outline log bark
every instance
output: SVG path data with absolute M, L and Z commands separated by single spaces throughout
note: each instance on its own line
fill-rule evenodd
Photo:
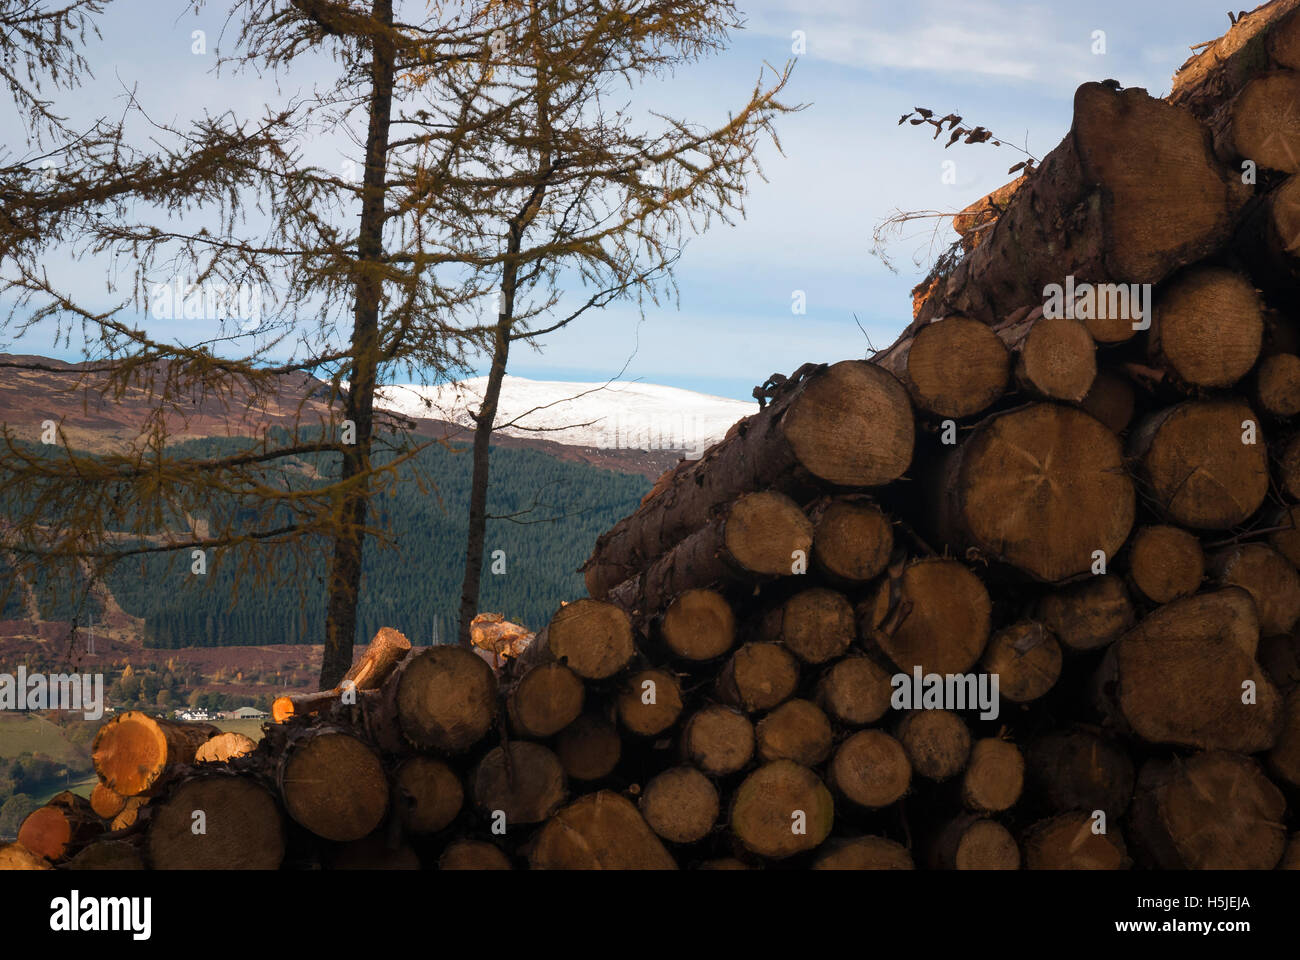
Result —
M 561 731 L 581 715 L 586 691 L 581 680 L 572 670 L 560 663 L 552 662 L 535 666 L 521 677 L 508 695 L 507 706 L 512 728 L 518 735 L 529 738 L 544 739 Z
M 86 798 L 64 791 L 28 815 L 19 827 L 17 841 L 30 852 L 55 864 L 68 860 L 104 831 L 103 823 Z
M 1108 832 L 1103 834 L 1093 832 L 1094 821 L 1088 813 L 1076 812 L 1063 814 L 1035 823 L 1026 832 L 1021 845 L 1024 852 L 1026 870 L 1125 870 L 1133 866 L 1123 837 L 1117 828 L 1108 826 Z
M 1182 272 L 1170 280 L 1157 298 L 1148 340 L 1148 354 L 1152 364 L 1170 372 L 1183 384 L 1197 387 L 1216 388 L 1230 387 L 1242 379 L 1254 367 L 1263 343 L 1264 327 L 1263 304 L 1251 280 L 1236 271 L 1214 266 L 1198 266 Z
M 924 673 L 964 673 L 977 662 L 989 639 L 992 605 L 984 584 L 959 561 L 927 558 L 905 567 L 900 577 L 884 581 L 857 609 L 861 634 L 872 639 L 901 671 L 909 673 L 918 665 Z
M 852 734 L 839 745 L 827 768 L 828 780 L 833 789 L 852 803 L 868 809 L 877 809 L 895 803 L 905 795 L 910 787 L 912 770 L 907 754 L 900 742 L 890 735 L 878 730 L 861 730 Z
M 852 727 L 862 726 L 876 722 L 888 711 L 892 694 L 891 675 L 869 658 L 858 656 L 847 656 L 836 662 L 819 680 L 816 689 L 815 700 L 827 715 L 840 724 Z
M 850 586 L 868 582 L 884 571 L 894 548 L 892 524 L 886 514 L 864 497 L 841 497 L 822 500 L 810 508 L 809 513 L 814 522 L 813 545 L 813 558 L 816 568 L 832 582 Z
M 473 797 L 476 805 L 489 820 L 504 814 L 507 832 L 518 825 L 541 823 L 552 815 L 567 799 L 568 791 L 563 768 L 555 754 L 542 745 L 526 741 L 514 741 L 488 752 L 477 767 L 473 776 Z
M 897 738 L 903 746 L 913 770 L 918 775 L 937 782 L 948 780 L 964 770 L 969 760 L 972 744 L 969 728 L 961 717 L 947 710 L 916 710 L 907 714 L 899 721 L 896 731 Z
M 973 814 L 965 814 L 950 822 L 939 830 L 931 855 L 932 868 L 947 870 L 1018 870 L 1021 863 L 1020 849 L 1013 835 L 999 823 Z
M 834 801 L 828 789 L 814 772 L 789 760 L 778 760 L 760 767 L 748 776 L 736 791 L 730 813 L 731 832 L 747 851 L 769 859 L 783 859 L 818 847 L 829 836 L 834 820 Z
M 337 686 L 325 691 L 310 694 L 278 697 L 272 703 L 272 720 L 277 723 L 283 723 L 293 716 L 315 713 L 342 699 L 345 692 L 379 689 L 411 649 L 410 641 L 397 630 L 385 627 L 379 630 L 361 657 L 351 666 Z
M 222 732 L 208 724 L 183 724 L 152 717 L 140 711 L 127 711 L 117 715 L 99 728 L 93 743 L 93 759 L 96 771 L 104 784 L 123 796 L 156 795 L 180 769 L 193 763 L 197 749 L 207 740 Z
M 404 828 L 412 834 L 434 834 L 448 827 L 461 812 L 464 802 L 464 791 L 459 776 L 441 760 L 425 756 L 414 756 L 403 762 L 395 775 L 393 787 L 397 810 Z
M 685 660 L 697 663 L 714 659 L 727 653 L 735 644 L 736 630 L 735 617 L 731 605 L 724 596 L 716 591 L 707 589 L 693 589 L 680 594 L 668 606 L 658 625 L 659 637 L 672 654 Z
M 1011 200 L 984 240 L 940 281 L 922 307 L 913 328 L 937 317 L 957 313 L 992 324 L 1022 307 L 1042 302 L 1045 287 L 1072 275 L 1078 282 L 1157 283 L 1180 266 L 1202 260 L 1226 241 L 1236 216 L 1250 191 L 1217 163 L 1206 128 L 1187 111 L 1153 98 L 1136 88 L 1116 92 L 1099 83 L 1084 83 L 1075 93 L 1073 128 Z M 1154 163 L 1169 174 L 1154 184 L 1147 172 Z
M 719 674 L 716 686 L 719 697 L 726 702 L 747 712 L 769 710 L 792 696 L 799 682 L 799 666 L 794 656 L 782 646 L 772 643 L 747 643 L 736 650 Z
M 831 840 L 825 844 L 811 867 L 815 870 L 914 870 L 915 866 L 911 854 L 901 844 L 883 837 L 865 836 L 859 838 Z
M 194 777 L 181 783 L 163 799 L 152 804 L 145 844 L 146 859 L 152 869 L 273 870 L 280 868 L 285 853 L 285 828 L 280 808 L 271 792 L 248 777 L 217 772 Z
M 786 758 L 809 768 L 820 765 L 830 753 L 833 740 L 833 732 L 829 721 L 821 709 L 807 700 L 794 699 L 785 702 L 763 717 L 756 726 L 756 740 L 759 757 L 764 763 Z
M 792 575 L 800 558 L 806 559 L 812 548 L 813 526 L 798 505 L 785 495 L 770 490 L 746 494 L 719 508 L 716 515 L 708 524 L 662 554 L 644 572 L 616 585 L 602 581 L 602 574 L 617 569 L 610 564 L 594 568 L 587 585 L 592 596 L 602 596 L 629 611 L 648 617 L 664 609 L 674 597 L 691 589 L 731 583 L 758 581 Z
M 1066 650 L 1084 652 L 1101 648 L 1111 643 L 1132 627 L 1135 620 L 1135 612 L 1122 580 L 1114 575 L 1100 575 L 1043 596 L 1037 607 L 1037 617 Z
M 982 662 L 984 672 L 997 675 L 999 679 L 998 695 L 1016 703 L 1028 703 L 1046 694 L 1055 684 L 1061 673 L 1062 655 L 1060 646 L 1050 631 L 1037 621 L 1025 620 L 1016 623 L 994 634 L 983 655 Z
M 755 730 L 749 719 L 738 710 L 721 705 L 713 704 L 702 708 L 691 715 L 684 727 L 681 740 L 683 758 L 711 776 L 724 776 L 739 771 L 748 764 L 754 753 L 756 741 Z
M 1102 810 L 1110 824 L 1124 816 L 1132 797 L 1135 778 L 1134 766 L 1126 751 L 1119 745 L 1087 729 L 1077 728 L 1072 730 L 1048 733 L 1032 741 L 1027 750 L 1028 788 L 1055 813 L 1082 811 L 1089 814 Z
M 677 870 L 676 862 L 633 804 L 618 794 L 606 790 L 584 796 L 562 809 L 541 828 L 529 859 L 532 869 L 604 869 Z
M 987 559 L 1005 562 L 1039 580 L 1057 582 L 1091 570 L 1097 549 L 1112 557 L 1126 541 L 1135 515 L 1135 489 L 1126 471 L 1119 440 L 1097 420 L 1077 409 L 1050 403 L 1036 403 L 986 419 L 943 463 L 934 493 L 940 536 L 958 551 L 974 548 Z
M 1295 568 L 1279 551 L 1264 543 L 1253 542 L 1225 548 L 1210 557 L 1211 572 L 1219 585 L 1240 587 L 1248 592 L 1255 604 L 1261 634 L 1267 636 L 1290 633 L 1300 619 L 1300 577 Z
M 480 740 L 492 726 L 497 714 L 497 682 L 492 669 L 469 649 L 444 645 L 428 648 L 406 659 L 385 688 L 397 726 L 406 742 L 417 748 L 449 754 L 463 752 Z
M 512 866 L 509 858 L 495 845 L 483 841 L 464 840 L 453 843 L 446 848 L 439 860 L 438 866 L 440 870 L 511 870 Z
M 567 776 L 574 780 L 587 781 L 599 780 L 611 774 L 621 758 L 622 742 L 617 730 L 613 724 L 599 716 L 588 714 L 577 719 L 558 735 L 556 746 L 556 752 Z
M 1247 404 L 1234 400 L 1193 400 L 1161 411 L 1141 423 L 1130 436 L 1130 452 L 1139 462 L 1145 492 L 1170 522 L 1194 529 L 1229 529 L 1245 522 L 1261 506 L 1267 494 L 1269 481 L 1266 446 L 1257 415 Z
M 1283 819 L 1287 803 L 1280 790 L 1265 777 L 1256 762 L 1244 756 L 1215 750 L 1185 759 L 1152 759 L 1145 764 L 1140 772 L 1128 829 L 1131 838 L 1150 865 L 1163 869 L 1273 869 L 1281 859 L 1288 839 Z
M 876 353 L 870 360 L 888 370 L 902 382 L 917 410 L 936 417 L 960 419 L 980 413 L 997 401 L 1007 390 L 1011 365 L 1007 348 L 987 324 L 957 314 L 925 325 L 885 350 Z
M 651 779 L 642 793 L 639 802 L 640 812 L 651 829 L 663 839 L 673 843 L 688 844 L 701 840 L 710 832 L 718 819 L 720 808 L 718 792 L 710 780 L 696 768 L 686 766 L 668 768 Z
M 103 840 L 89 844 L 63 866 L 65 870 L 144 870 L 145 866 L 138 844 L 126 839 Z
M 195 755 L 195 763 L 226 763 L 232 759 L 252 753 L 257 745 L 252 739 L 242 734 L 231 732 L 225 732 L 217 735 L 200 745 Z
M 664 670 L 652 668 L 637 672 L 629 677 L 617 697 L 616 708 L 619 721 L 624 728 L 635 735 L 643 737 L 657 736 L 674 725 L 681 713 L 683 704 L 680 685 L 675 675 Z
M 1109 726 L 1131 733 L 1149 743 L 1253 753 L 1269 749 L 1280 734 L 1281 696 L 1254 658 L 1260 634 L 1255 605 L 1246 591 L 1233 587 L 1180 600 L 1159 608 L 1111 647 L 1094 680 L 1095 699 Z M 1246 702 L 1246 682 L 1253 684 L 1254 702 Z
M 379 759 L 371 748 L 344 728 L 320 724 L 291 735 L 277 771 L 277 783 L 288 814 L 301 826 L 324 839 L 345 842 L 361 839 L 376 830 L 388 811 L 390 798 L 388 782 Z M 487 670 L 487 666 L 466 651 L 448 647 L 432 648 L 430 652 L 443 649 L 462 653 Z
M 881 367 L 864 361 L 846 361 L 819 369 L 798 382 L 759 413 L 735 425 L 726 438 L 697 461 L 687 461 L 677 468 L 663 490 L 634 513 L 601 536 L 584 568 L 590 594 L 600 597 L 600 585 L 614 585 L 639 571 L 688 534 L 706 525 L 715 506 L 747 493 L 799 482 L 801 475 L 843 487 L 879 487 L 901 476 L 911 462 L 914 434 L 912 410 L 905 388 Z
M 1199 541 L 1193 535 L 1178 527 L 1166 525 L 1153 525 L 1140 528 L 1130 542 L 1128 562 L 1128 579 L 1140 595 L 1153 603 L 1162 604 L 1193 594 L 1198 590 L 1205 575 L 1205 556 Z
M 983 738 L 973 743 L 961 785 L 962 802 L 970 810 L 980 813 L 996 813 L 1009 809 L 1019 800 L 1024 784 L 1024 756 L 1016 745 L 998 738 Z
M 856 637 L 854 609 L 842 593 L 822 587 L 812 587 L 795 594 L 778 607 L 768 611 L 761 623 L 758 636 L 762 641 L 782 644 L 803 662 L 814 665 L 824 663 L 843 654 Z

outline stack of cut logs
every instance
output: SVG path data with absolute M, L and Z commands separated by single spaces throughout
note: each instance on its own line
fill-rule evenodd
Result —
M 917 289 L 915 318 L 898 342 L 868 359 L 806 367 L 759 390 L 765 405 L 704 455 L 666 474 L 636 512 L 602 536 L 584 570 L 590 596 L 564 606 L 524 652 L 497 671 L 467 648 L 410 649 L 396 631 L 382 631 L 341 689 L 292 702 L 256 749 L 216 741 L 210 729 L 125 714 L 101 729 L 94 755 L 103 784 L 90 803 L 65 795 L 33 815 L 1 860 L 82 866 L 565 868 L 1300 868 L 1300 572 L 1300 141 L 1300 0 L 1278 0 L 1248 14 L 1179 70 L 1169 98 L 1092 82 L 1077 90 L 1070 134 L 1032 173 L 961 214 L 964 257 Z M 996 675 L 996 705 L 976 696 Z

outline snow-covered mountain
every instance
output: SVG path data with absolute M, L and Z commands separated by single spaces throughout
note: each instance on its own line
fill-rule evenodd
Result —
M 693 457 L 721 438 L 734 422 L 759 410 L 757 404 L 703 394 L 678 388 L 633 382 L 597 383 L 541 381 L 506 375 L 503 384 L 496 422 L 500 431 L 511 435 L 607 449 L 683 450 Z M 486 376 L 437 386 L 396 385 L 379 388 L 376 404 L 409 417 L 438 419 L 473 428 L 468 410 L 477 408 L 486 385 Z

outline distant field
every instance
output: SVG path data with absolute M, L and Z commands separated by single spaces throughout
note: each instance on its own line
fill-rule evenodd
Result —
M 33 714 L 0 714 L 0 758 L 15 757 L 25 752 L 39 752 L 59 761 L 74 760 L 78 755 L 76 748 L 66 740 L 60 727 L 43 718 Z
M 217 727 L 225 732 L 232 732 L 244 734 L 255 742 L 262 740 L 262 724 L 267 721 L 247 719 L 248 720 L 220 720 L 212 721 L 212 725 Z

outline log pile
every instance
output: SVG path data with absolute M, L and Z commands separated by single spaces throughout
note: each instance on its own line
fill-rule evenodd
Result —
M 760 408 L 702 456 L 666 474 L 636 512 L 602 535 L 584 569 L 589 596 L 568 604 L 500 670 L 459 647 L 401 649 L 396 630 L 376 639 L 350 689 L 289 701 L 256 749 L 207 747 L 213 731 L 128 714 L 106 724 L 95 744 L 102 785 L 90 802 L 56 798 L 0 856 L 0 866 L 362 868 L 1267 869 L 1300 865 L 1300 528 L 1300 190 L 1299 186 L 1300 0 L 1276 0 L 1247 15 L 1180 69 L 1168 99 L 1090 82 L 1077 90 L 1073 129 L 1034 172 L 962 213 L 966 256 L 927 284 L 903 337 L 869 359 L 811 366 L 769 381 Z

